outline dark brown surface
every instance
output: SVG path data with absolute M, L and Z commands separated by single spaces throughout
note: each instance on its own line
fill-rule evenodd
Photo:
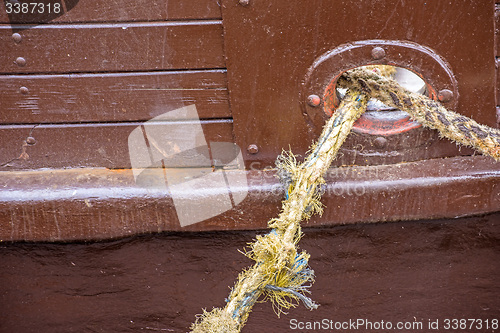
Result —
M 413 130 L 410 135 L 408 132 L 386 136 L 382 135 L 374 135 L 352 132 L 343 145 L 339 154 L 339 158 L 334 161 L 333 165 L 341 166 L 350 165 L 374 165 L 395 164 L 403 162 L 432 159 L 440 157 L 451 157 L 457 155 L 457 145 L 447 139 L 440 139 L 437 131 L 432 130 L 421 127 Z M 465 147 L 458 147 L 458 155 L 473 155 L 475 150 Z M 384 144 L 377 144 L 377 140 L 382 140 Z
M 131 167 L 128 142 L 128 138 L 132 131 L 144 123 L 135 123 L 126 122 L 122 123 L 59 124 L 35 125 L 8 125 L 0 126 L 0 155 L 2 159 L 0 163 L 0 170 L 6 171 L 20 169 L 61 168 L 100 167 L 114 169 Z M 232 125 L 232 119 L 224 120 L 205 120 L 200 122 L 207 142 L 233 142 Z M 157 126 L 167 131 L 169 127 L 178 128 L 167 123 L 157 122 Z M 33 145 L 25 145 L 27 137 L 33 137 L 37 142 Z M 196 126 L 198 121 L 185 121 Z M 183 136 L 179 134 L 178 139 L 182 140 Z
M 366 40 L 388 40 L 409 41 L 427 47 L 440 56 L 447 62 L 458 82 L 459 99 L 457 111 L 485 124 L 496 127 L 495 106 L 495 67 L 494 2 L 486 0 L 436 1 L 404 1 L 390 0 L 378 2 L 370 1 L 337 1 L 327 4 L 321 1 L 294 2 L 286 1 L 255 1 L 246 6 L 239 6 L 237 0 L 224 0 L 222 8 L 230 99 L 234 119 L 236 143 L 243 147 L 256 143 L 260 153 L 244 157 L 249 161 L 258 161 L 271 165 L 278 151 L 290 146 L 294 152 L 305 152 L 320 129 L 312 127 L 301 107 L 300 93 L 308 70 L 319 57 L 343 44 Z M 401 53 L 402 63 L 418 72 L 420 67 L 427 66 L 425 58 Z M 341 65 L 345 70 L 368 63 L 365 58 L 352 62 L 347 57 Z M 424 148 L 419 156 L 416 152 L 404 157 L 404 161 L 426 158 Z M 449 156 L 451 146 L 442 147 L 441 156 Z M 376 158 L 369 158 L 368 164 L 382 163 Z M 428 74 L 431 82 L 437 72 Z M 363 143 L 355 143 L 351 148 L 361 147 Z M 304 95 L 318 94 L 322 92 L 311 91 Z M 453 155 L 461 154 L 455 149 Z M 388 147 L 387 155 L 393 151 Z
M 0 56 L 0 73 L 45 73 L 135 71 L 175 69 L 225 68 L 221 20 L 205 21 L 157 22 L 123 23 L 39 25 L 19 32 L 22 38 L 20 44 L 13 41 L 11 25 L 0 25 L 0 42 L 2 49 Z M 25 66 L 20 66 L 14 62 L 19 57 L 25 58 Z
M 500 4 L 497 2 L 495 5 L 495 42 L 496 50 L 495 54 L 497 57 L 500 56 L 500 46 L 499 42 L 500 36 L 499 31 L 500 33 Z
M 170 20 L 193 19 L 215 19 L 221 17 L 220 8 L 216 0 L 174 0 L 162 1 L 140 0 L 122 0 L 118 2 L 103 0 L 67 0 L 58 2 L 65 4 L 65 14 L 58 17 L 38 14 L 28 15 L 13 15 L 9 18 L 4 9 L 4 2 L 0 6 L 0 23 L 33 23 L 38 22 L 42 19 L 51 18 L 53 23 L 65 23 L 131 21 L 151 21 Z M 50 0 L 41 0 L 37 3 L 53 3 L 56 1 Z
M 497 85 L 496 90 L 496 94 L 495 99 L 496 97 L 497 108 L 499 103 L 500 105 L 500 78 L 499 80 L 500 75 L 500 71 L 498 67 L 499 67 L 500 63 L 500 58 L 496 58 L 496 79 Z
M 224 70 L 213 71 L 152 72 L 132 73 L 43 75 L 18 75 L 0 76 L 0 123 L 7 124 L 67 123 L 84 122 L 146 121 L 164 113 L 187 105 L 196 104 L 200 119 L 221 118 L 231 118 L 228 102 L 226 74 Z
M 252 263 L 239 252 L 255 237 L 256 232 L 231 232 L 227 233 L 185 233 L 135 237 L 111 242 L 80 244 L 3 243 L 0 249 L 0 333 L 117 332 L 147 332 L 151 331 L 186 332 L 200 309 L 224 305 L 224 301 L 240 270 Z M 301 305 L 278 319 L 269 303 L 256 305 L 243 332 L 314 332 L 307 330 L 290 330 L 290 320 L 310 321 L 327 319 L 337 321 L 364 319 L 375 321 L 422 321 L 426 326 L 429 320 L 439 319 L 442 326 L 444 318 L 500 319 L 499 257 L 500 253 L 500 213 L 487 216 L 447 220 L 358 225 L 330 228 L 306 229 L 299 246 L 311 254 L 310 264 L 316 274 L 316 281 L 311 290 L 313 299 L 321 305 L 317 310 L 310 312 Z M 449 332 L 498 332 L 498 330 L 466 329 Z M 430 332 L 425 325 L 423 330 L 396 330 L 392 332 Z M 361 329 L 345 332 L 381 332 Z
M 239 205 L 222 214 L 201 222 L 184 227 L 180 227 L 171 195 L 167 189 L 150 190 L 135 184 L 131 170 L 73 169 L 74 170 L 9 171 L 0 174 L 0 241 L 46 241 L 107 239 L 149 232 L 263 229 L 267 227 L 267 221 L 278 214 L 283 196 L 283 189 L 276 178 L 274 171 L 251 171 L 246 173 L 248 184 L 248 195 Z M 327 184 L 322 201 L 326 207 L 322 217 L 316 216 L 307 222 L 307 226 L 334 225 L 348 223 L 389 221 L 462 216 L 500 211 L 500 166 L 492 160 L 482 157 L 459 157 L 441 160 L 432 160 L 394 165 L 363 167 L 349 167 L 330 169 L 326 177 Z M 218 203 L 216 195 L 222 191 L 220 183 L 205 183 L 205 191 L 193 192 L 190 199 L 195 210 L 197 201 L 212 198 L 214 205 Z M 163 180 L 163 169 L 156 169 L 157 175 Z M 245 193 L 246 187 L 240 187 L 233 193 Z

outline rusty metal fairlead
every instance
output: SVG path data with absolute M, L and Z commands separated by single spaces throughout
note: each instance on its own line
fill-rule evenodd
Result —
M 380 75 L 376 69 L 357 68 L 341 74 L 337 85 L 349 89 L 340 105 L 324 127 L 318 142 L 311 147 L 310 152 L 304 162 L 299 164 L 291 152 L 284 152 L 277 160 L 278 174 L 285 188 L 286 198 L 282 203 L 282 210 L 278 217 L 270 220 L 267 225 L 272 229 L 267 235 L 257 236 L 246 255 L 256 261 L 254 265 L 241 273 L 227 300 L 227 304 L 223 309 L 217 308 L 198 316 L 191 328 L 193 333 L 206 332 L 229 333 L 240 332 L 245 323 L 254 304 L 260 299 L 271 300 L 278 316 L 285 310 L 295 306 L 300 301 L 311 310 L 319 307 L 305 294 L 309 293 L 308 287 L 314 282 L 314 271 L 308 267 L 309 254 L 304 251 L 299 253 L 297 244 L 302 236 L 300 221 L 309 219 L 315 212 L 321 214 L 323 210 L 320 200 L 323 177 L 349 133 L 354 123 L 366 109 L 369 98 L 375 98 L 386 104 L 408 112 L 412 118 L 427 127 L 438 130 L 441 135 L 458 143 L 475 148 L 483 154 L 493 157 L 496 161 L 500 161 L 500 130 L 479 124 L 471 119 L 448 110 L 439 103 L 425 96 L 411 92 L 403 88 L 393 79 Z

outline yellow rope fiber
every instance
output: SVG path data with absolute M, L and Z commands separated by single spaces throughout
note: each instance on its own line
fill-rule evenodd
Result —
M 278 316 L 285 310 L 295 306 L 300 301 L 311 310 L 318 306 L 305 295 L 308 291 L 306 283 L 314 283 L 314 273 L 308 266 L 309 255 L 304 251 L 298 252 L 297 245 L 302 235 L 300 221 L 309 219 L 314 213 L 322 213 L 321 195 L 320 186 L 325 183 L 323 177 L 349 133 L 353 124 L 366 109 L 367 101 L 373 97 L 408 112 L 413 118 L 427 126 L 439 130 L 442 135 L 463 144 L 469 145 L 498 160 L 500 156 L 500 131 L 476 123 L 470 119 L 447 110 L 438 103 L 423 96 L 405 91 L 396 81 L 381 76 L 369 69 L 355 69 L 344 74 L 339 80 L 339 85 L 345 86 L 348 90 L 338 109 L 326 124 L 317 143 L 311 147 L 310 153 L 303 163 L 298 164 L 292 152 L 285 152 L 277 160 L 278 173 L 286 187 L 287 197 L 282 204 L 282 210 L 278 217 L 267 222 L 272 231 L 262 236 L 257 236 L 246 255 L 255 261 L 254 265 L 241 273 L 223 309 L 217 308 L 198 316 L 191 328 L 193 333 L 235 333 L 241 331 L 255 302 L 260 299 L 270 299 Z M 449 126 L 452 123 L 461 125 Z
M 357 68 L 347 72 L 338 80 L 338 84 L 346 88 L 359 89 L 371 97 L 375 98 L 386 104 L 407 112 L 415 120 L 427 127 L 438 130 L 441 135 L 451 140 L 466 146 L 472 147 L 484 154 L 493 157 L 496 161 L 500 160 L 500 130 L 479 124 L 472 119 L 448 110 L 439 103 L 423 95 L 411 92 L 399 85 L 397 81 L 379 75 L 375 72 L 364 68 Z

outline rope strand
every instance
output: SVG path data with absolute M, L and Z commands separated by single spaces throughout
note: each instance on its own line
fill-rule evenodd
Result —
M 372 97 L 377 99 L 386 104 L 407 112 L 415 120 L 427 127 L 438 130 L 441 135 L 456 142 L 466 146 L 472 147 L 484 154 L 492 157 L 499 162 L 500 158 L 500 130 L 479 124 L 472 119 L 454 112 L 448 110 L 439 103 L 423 95 L 411 92 L 398 84 L 395 80 L 379 75 L 372 71 L 362 68 L 356 68 L 345 73 L 338 79 L 338 84 L 344 88 L 357 89 Z
M 291 182 L 287 188 L 288 196 L 283 202 L 282 212 L 268 223 L 272 231 L 263 236 L 258 236 L 255 242 L 250 245 L 251 249 L 246 255 L 257 262 L 253 266 L 240 274 L 224 309 L 215 308 L 210 312 L 204 312 L 191 327 L 193 333 L 230 333 L 239 332 L 244 325 L 255 302 L 262 296 L 270 299 L 278 315 L 284 310 L 296 305 L 288 300 L 303 301 L 309 309 L 317 308 L 317 304 L 304 294 L 309 292 L 306 283 L 314 281 L 314 273 L 308 266 L 309 255 L 305 251 L 298 253 L 297 244 L 302 235 L 300 223 L 303 219 L 307 219 L 314 213 L 321 213 L 320 192 L 316 190 L 324 183 L 323 176 L 327 170 L 350 131 L 353 124 L 366 109 L 367 97 L 363 94 L 349 91 L 334 116 L 328 121 L 316 145 L 311 148 L 312 152 L 303 164 L 297 165 L 292 153 L 281 159 L 281 166 L 291 177 Z

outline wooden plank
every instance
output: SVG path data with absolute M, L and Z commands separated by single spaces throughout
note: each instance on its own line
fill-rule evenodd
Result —
M 216 0 L 166 0 L 162 1 L 140 0 L 123 0 L 118 2 L 103 0 L 66 0 L 62 1 L 46 0 L 42 0 L 35 2 L 45 4 L 44 9 L 44 13 L 40 13 L 42 6 L 38 7 L 34 10 L 30 7 L 27 13 L 23 14 L 22 12 L 18 14 L 12 13 L 8 15 L 5 9 L 0 10 L 0 23 L 9 23 L 18 24 L 55 22 L 60 23 L 105 22 L 156 21 L 194 19 L 219 19 L 221 16 L 220 6 Z M 59 14 L 53 11 L 50 14 L 48 4 L 54 4 L 56 2 L 62 4 Z M 9 0 L 3 4 L 7 10 L 7 3 L 15 4 L 15 1 Z M 32 9 L 35 13 L 30 13 Z M 17 8 L 12 7 L 13 11 Z
M 227 170 L 228 179 L 247 178 L 247 186 L 234 187 L 231 191 L 235 196 L 244 199 L 230 209 L 216 216 L 182 227 L 178 220 L 171 190 L 165 187 L 150 190 L 136 183 L 132 170 L 111 170 L 91 168 L 65 170 L 0 171 L 0 242 L 5 241 L 47 241 L 98 240 L 152 232 L 173 231 L 200 231 L 266 229 L 268 220 L 278 215 L 284 195 L 284 188 L 277 178 L 275 170 Z M 323 216 L 315 216 L 304 225 L 310 226 L 330 226 L 350 223 L 418 220 L 424 218 L 449 218 L 500 211 L 500 173 L 493 159 L 481 156 L 449 158 L 380 166 L 332 168 L 325 178 L 326 184 L 322 201 L 326 207 Z M 207 181 L 204 187 L 190 195 L 186 204 L 197 210 L 200 201 L 211 200 L 216 206 L 221 204 L 220 196 L 228 187 L 224 184 Z M 153 180 L 164 179 L 164 170 L 158 168 L 149 170 Z M 90 164 L 83 159 L 92 159 L 92 154 L 73 151 L 81 159 L 80 164 Z M 128 152 L 117 145 L 120 155 L 128 156 Z M 98 155 L 104 152 L 100 144 L 94 154 Z
M 37 126 L 33 125 L 8 125 L 0 126 L 0 170 L 11 170 L 49 168 L 77 168 L 86 167 L 127 168 L 131 167 L 128 143 L 128 139 L 133 130 L 145 123 L 98 123 L 96 124 L 62 124 L 58 125 L 50 124 Z M 232 120 L 203 120 L 201 124 L 207 142 L 233 142 L 232 125 Z M 163 122 L 153 124 L 163 131 L 178 131 L 179 127 L 174 123 Z M 185 121 L 184 123 L 196 130 L 197 121 Z M 177 137 L 182 141 L 184 137 L 181 133 Z M 33 141 L 27 140 L 28 137 L 33 137 Z
M 311 312 L 301 304 L 289 310 L 287 316 L 277 317 L 270 302 L 256 304 L 242 333 L 266 332 L 281 333 L 304 332 L 473 332 L 482 333 L 499 331 L 483 328 L 498 319 L 500 305 L 499 288 L 498 240 L 500 236 L 500 213 L 482 217 L 398 223 L 355 225 L 332 228 L 305 228 L 299 247 L 311 254 L 309 264 L 315 271 L 316 279 L 309 296 L 322 306 Z M 253 231 L 224 233 L 201 233 L 148 235 L 105 242 L 58 244 L 26 243 L 0 243 L 0 301 L 2 332 L 44 333 L 65 332 L 127 332 L 166 333 L 187 332 L 196 315 L 204 308 L 221 307 L 239 273 L 254 262 L 240 253 L 257 234 Z M 440 328 L 449 318 L 476 318 L 476 328 L 461 330 L 428 329 L 429 323 L 438 321 Z M 358 318 L 378 325 L 390 322 L 394 329 L 379 330 L 362 327 L 351 330 L 334 330 L 335 324 L 355 322 Z M 299 324 L 332 321 L 332 329 L 317 330 L 291 329 L 294 318 Z M 395 329 L 397 322 L 422 323 L 422 329 Z
M 228 101 L 226 74 L 223 70 L 206 71 L 158 72 L 97 74 L 49 75 L 18 75 L 0 76 L 0 124 L 56 123 L 132 121 L 145 121 L 164 113 L 188 105 L 195 104 L 200 118 L 205 119 L 231 117 Z
M 55 73 L 136 71 L 185 69 L 224 68 L 223 39 L 221 21 L 208 21 L 100 24 L 44 25 L 35 26 L 19 32 L 20 42 L 16 42 L 10 25 L 0 25 L 0 44 L 3 50 L 0 56 L 0 73 Z M 31 27 L 29 26 L 17 26 L 14 28 Z

